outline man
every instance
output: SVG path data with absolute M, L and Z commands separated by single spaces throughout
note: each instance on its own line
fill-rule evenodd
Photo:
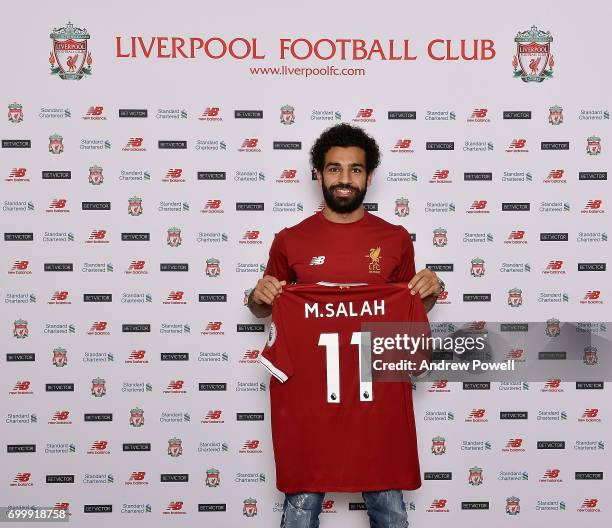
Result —
M 376 141 L 359 128 L 343 123 L 327 129 L 315 142 L 311 150 L 311 162 L 322 190 L 326 206 L 323 210 L 309 217 L 294 227 L 281 230 L 273 241 L 266 271 L 249 296 L 248 305 L 253 314 L 260 318 L 270 316 L 275 299 L 282 294 L 283 286 L 292 283 L 304 283 L 315 284 L 319 282 L 380 284 L 394 282 L 406 282 L 412 295 L 419 295 L 427 312 L 433 307 L 444 285 L 431 270 L 425 269 L 415 273 L 413 244 L 409 234 L 403 227 L 391 224 L 365 211 L 362 204 L 374 172 L 380 161 L 380 152 Z M 407 525 L 406 513 L 401 489 L 363 492 L 372 526 L 400 528 Z M 305 492 L 286 494 L 281 526 L 301 528 L 316 527 L 325 492 Z

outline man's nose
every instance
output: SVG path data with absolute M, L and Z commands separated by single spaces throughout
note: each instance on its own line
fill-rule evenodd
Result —
M 352 183 L 352 177 L 350 168 L 343 168 L 341 169 L 340 178 L 340 182 L 343 183 Z

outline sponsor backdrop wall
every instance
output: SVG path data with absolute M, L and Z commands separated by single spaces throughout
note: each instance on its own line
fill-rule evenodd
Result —
M 284 497 L 276 490 L 269 418 L 268 374 L 256 361 L 265 340 L 265 325 L 250 316 L 243 299 L 263 271 L 274 233 L 317 211 L 322 197 L 308 165 L 308 148 L 323 128 L 343 121 L 361 125 L 377 138 L 384 156 L 365 201 L 373 212 L 413 233 L 417 267 L 433 266 L 448 286 L 431 315 L 433 321 L 606 321 L 609 317 L 609 247 L 610 73 L 606 38 L 611 6 L 602 0 L 571 8 L 550 2 L 496 8 L 489 2 L 417 4 L 313 2 L 298 6 L 227 3 L 107 3 L 97 8 L 59 0 L 45 5 L 24 0 L 5 11 L 0 102 L 7 117 L 1 119 L 2 273 L 2 447 L 0 481 L 1 506 L 55 506 L 68 510 L 76 526 L 107 526 L 113 522 L 152 526 L 276 526 Z M 424 486 L 405 495 L 411 526 L 471 525 L 475 522 L 601 526 L 609 521 L 609 385 L 601 383 L 578 389 L 574 380 L 543 380 L 512 384 L 492 383 L 472 392 L 460 383 L 419 383 L 414 395 Z M 367 526 L 360 494 L 327 494 L 322 526 Z M 609 350 L 586 350 L 584 362 L 594 362 Z M 519 347 L 507 353 L 520 360 Z

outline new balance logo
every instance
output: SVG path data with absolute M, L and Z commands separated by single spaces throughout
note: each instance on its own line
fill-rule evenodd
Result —
M 311 258 L 310 264 L 311 266 L 315 266 L 324 264 L 325 260 L 325 256 L 315 256 Z

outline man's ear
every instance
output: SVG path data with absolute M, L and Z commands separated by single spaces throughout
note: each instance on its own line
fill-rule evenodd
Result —
M 322 176 L 318 169 L 313 169 L 316 175 L 317 180 L 319 185 L 322 186 Z
M 367 175 L 366 182 L 367 187 L 369 187 L 371 184 L 373 176 L 373 171 Z

